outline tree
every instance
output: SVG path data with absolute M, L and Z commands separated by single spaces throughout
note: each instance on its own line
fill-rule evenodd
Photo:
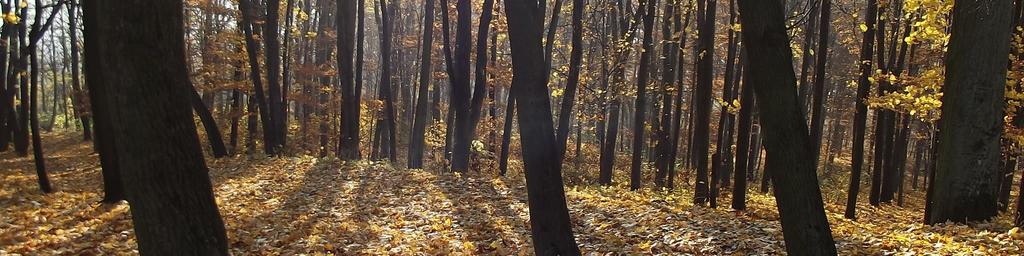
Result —
M 250 79 L 253 84 L 253 88 L 254 92 L 252 96 L 256 104 L 252 106 L 258 109 L 264 143 L 264 150 L 266 154 L 274 154 L 273 124 L 271 120 L 271 114 L 267 103 L 267 99 L 264 92 L 262 79 L 259 62 L 259 46 L 255 36 L 258 26 L 254 16 L 256 11 L 251 0 L 239 0 L 239 8 L 241 15 L 240 26 L 245 38 L 246 48 L 250 70 Z M 250 135 L 251 139 L 254 133 L 254 129 L 249 129 Z M 253 124 L 253 116 L 250 115 L 250 123 Z M 254 128 L 254 126 L 250 124 L 250 128 Z
M 646 88 L 650 75 L 650 60 L 653 53 L 653 25 L 656 12 L 657 0 L 645 0 L 645 6 L 641 6 L 646 9 L 643 21 L 643 30 L 644 36 L 642 40 L 643 51 L 641 53 L 639 67 L 637 73 L 637 92 L 636 97 L 633 129 L 634 133 L 633 140 L 633 152 L 631 165 L 630 186 L 631 190 L 637 190 L 641 187 L 642 169 L 642 158 L 644 146 L 645 120 L 645 109 L 647 108 L 646 97 Z
M 126 196 L 129 203 L 141 254 L 172 254 L 227 255 L 227 242 L 223 223 L 218 212 L 189 104 L 191 90 L 185 59 L 182 1 L 167 0 L 151 1 L 131 0 L 127 1 L 87 1 L 84 6 L 85 40 L 88 82 L 95 95 L 104 95 L 94 101 L 96 109 L 109 114 L 105 120 L 112 129 L 104 135 L 111 139 L 124 182 Z
M 695 158 L 697 179 L 694 197 L 694 205 L 702 205 L 709 202 L 709 170 L 708 156 L 710 129 L 710 114 L 714 69 L 714 40 L 716 5 L 714 1 L 708 1 L 705 7 L 705 13 L 700 23 L 698 46 L 696 82 L 693 98 L 694 119 L 690 121 L 694 126 L 692 150 Z
M 814 155 L 805 120 L 802 116 L 796 89 L 796 79 L 792 66 L 792 52 L 787 35 L 782 4 L 778 1 L 739 0 L 744 46 L 747 53 L 749 82 L 754 85 L 754 92 L 758 100 L 761 124 L 764 130 L 764 145 L 767 152 L 767 169 L 771 169 L 774 192 L 777 202 L 787 253 L 793 255 L 836 255 L 836 249 L 825 213 L 813 163 Z
M 866 98 L 870 90 L 871 84 L 869 79 L 873 71 L 870 60 L 871 60 L 874 40 L 874 26 L 876 21 L 877 9 L 877 4 L 876 0 L 868 0 L 864 14 L 865 27 L 860 51 L 859 68 L 860 73 L 855 101 L 855 112 L 853 128 L 853 140 L 851 162 L 851 175 L 847 199 L 847 203 L 844 216 L 848 219 L 856 219 L 856 203 L 860 188 L 860 183 L 861 175 L 864 163 L 864 139 L 866 130 L 867 112 L 867 107 Z
M 75 101 L 78 110 L 86 110 L 80 105 L 86 105 L 84 93 L 81 89 L 79 59 L 80 55 L 77 32 L 77 9 L 78 7 L 77 0 L 69 0 L 68 22 L 69 30 L 71 62 L 71 77 L 73 94 L 80 99 Z M 89 114 L 87 113 L 78 113 L 79 118 L 83 129 L 83 138 L 86 142 L 92 140 L 92 126 Z
M 585 4 L 583 0 L 572 0 L 573 7 L 571 20 L 572 26 L 571 48 L 569 66 L 569 71 L 565 90 L 559 110 L 557 132 L 556 136 L 559 146 L 558 150 L 564 157 L 570 126 L 571 118 L 579 83 L 583 49 L 582 42 L 584 32 L 583 27 L 583 13 L 585 8 Z M 578 141 L 582 139 L 577 137 Z
M 927 205 L 931 213 L 924 222 L 931 224 L 952 221 L 958 222 L 986 220 L 996 215 L 998 211 L 997 201 L 1000 170 L 1000 141 L 1003 125 L 1004 96 L 1009 49 L 1012 2 L 1008 0 L 991 1 L 957 1 L 953 6 L 951 33 L 946 60 L 946 77 L 943 89 L 942 117 L 938 122 L 940 133 L 935 172 Z
M 735 173 L 735 179 L 733 189 L 732 209 L 737 210 L 746 210 L 747 172 L 754 167 L 748 164 L 750 155 L 749 150 L 760 150 L 751 147 L 751 132 L 754 92 L 753 84 L 747 83 L 746 75 L 750 72 L 745 73 L 741 71 L 741 76 L 743 81 L 740 96 L 740 107 L 738 123 L 737 147 L 735 157 L 736 166 Z M 747 65 L 745 57 L 746 53 L 742 51 L 741 56 L 740 67 L 743 68 Z
M 543 49 L 541 44 L 543 17 L 539 10 L 538 2 L 521 0 L 505 0 L 511 49 L 513 70 L 513 87 L 516 91 L 515 97 L 520 101 L 518 119 L 522 132 L 531 136 L 521 136 L 526 177 L 532 239 L 535 255 L 581 255 L 573 236 L 561 176 L 561 165 L 552 117 L 544 69 Z
M 454 113 L 454 122 L 448 124 L 454 126 L 453 133 L 453 150 L 451 162 L 451 170 L 458 172 L 467 171 L 469 167 L 470 145 L 473 138 L 471 114 L 471 96 L 469 75 L 470 65 L 470 54 L 472 41 L 471 36 L 471 23 L 472 9 L 470 0 L 457 0 L 456 5 L 457 15 L 456 21 L 455 48 L 452 60 L 452 68 L 454 72 L 451 78 L 452 83 L 451 108 Z
M 412 135 L 410 142 L 408 156 L 409 160 L 408 167 L 414 169 L 423 167 L 423 160 L 425 137 L 426 126 L 429 119 L 427 110 L 428 100 L 428 90 L 431 78 L 431 55 L 433 47 L 434 11 L 433 0 L 424 0 L 424 15 L 422 43 L 419 78 L 419 85 Z
M 825 107 L 825 95 L 826 65 L 828 60 L 829 52 L 828 48 L 829 44 L 829 38 L 831 6 L 831 0 L 821 0 L 820 13 L 820 25 L 818 47 L 815 64 L 815 71 L 812 108 L 811 128 L 810 128 L 812 143 L 814 146 L 813 156 L 814 154 L 814 165 L 818 170 L 819 161 L 821 150 L 825 116 L 827 115 Z
M 338 70 L 342 103 L 341 112 L 340 147 L 338 154 L 342 160 L 357 160 L 361 158 L 359 148 L 359 128 L 360 96 L 353 69 L 353 55 L 356 14 L 356 0 L 339 0 L 336 8 L 337 36 L 337 52 Z

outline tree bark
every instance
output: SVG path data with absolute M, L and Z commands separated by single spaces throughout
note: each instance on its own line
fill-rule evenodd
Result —
M 806 123 L 800 112 L 795 75 L 792 69 L 792 56 L 784 19 L 785 15 L 781 3 L 776 1 L 740 0 L 739 4 L 743 29 L 744 46 L 748 52 L 750 82 L 755 85 L 755 94 L 760 104 L 760 120 L 764 128 L 765 147 L 769 155 L 766 169 L 771 169 L 774 186 L 787 253 L 793 255 L 836 255 L 836 250 L 824 209 L 820 191 L 812 162 L 813 156 Z
M 944 86 L 942 116 L 939 123 L 941 134 L 933 184 L 932 199 L 926 207 L 931 208 L 931 215 L 925 221 L 929 224 L 951 221 L 958 222 L 988 220 L 997 214 L 998 183 L 1000 171 L 1000 141 L 1003 125 L 1004 95 L 1009 49 L 1012 2 L 1008 0 L 991 1 L 957 1 L 953 8 L 951 34 L 946 60 L 946 78 Z
M 868 0 L 864 14 L 865 25 L 867 29 L 862 33 L 863 37 L 861 47 L 859 67 L 860 73 L 855 101 L 855 105 L 856 111 L 854 115 L 851 164 L 851 175 L 847 198 L 847 202 L 844 216 L 848 219 L 856 219 L 856 203 L 860 188 L 860 183 L 862 171 L 864 163 L 864 139 L 866 130 L 867 114 L 867 107 L 866 98 L 870 90 L 871 84 L 869 79 L 873 71 L 871 62 L 874 39 L 874 28 L 876 20 L 877 10 L 877 4 L 876 0 Z
M 536 2 L 517 0 L 505 1 L 512 55 L 513 75 L 513 86 L 517 91 L 515 95 L 521 102 L 518 106 L 520 114 L 518 119 L 524 134 L 531 134 L 521 138 L 523 146 L 523 158 L 525 166 L 532 238 L 535 255 L 581 255 L 573 236 L 561 176 L 561 166 L 555 138 L 543 64 L 543 50 L 541 43 L 543 17 L 540 13 Z
M 182 1 L 166 0 L 153 1 L 128 0 L 124 1 L 87 1 L 84 9 L 88 79 L 94 95 L 103 94 L 94 104 L 98 112 L 109 113 L 105 121 L 112 129 L 108 135 L 117 154 L 134 225 L 140 253 L 150 255 L 179 254 L 212 255 L 228 255 L 227 242 L 223 223 L 218 212 L 189 105 L 190 86 L 185 59 Z

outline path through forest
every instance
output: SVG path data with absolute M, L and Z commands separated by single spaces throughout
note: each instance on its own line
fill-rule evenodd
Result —
M 376 163 L 343 164 L 336 160 L 324 160 L 311 157 L 264 158 L 236 157 L 217 160 L 208 157 L 218 206 L 226 224 L 231 250 L 235 255 L 289 255 L 333 252 L 344 255 L 407 255 L 421 252 L 430 255 L 500 255 L 531 254 L 524 179 L 518 167 L 511 168 L 508 178 L 494 178 L 494 172 L 459 175 L 419 170 L 398 170 Z M 784 250 L 773 198 L 752 190 L 748 212 L 692 207 L 690 186 L 676 192 L 629 191 L 624 181 L 615 187 L 576 186 L 570 183 L 567 192 L 576 238 L 585 253 L 636 254 L 782 254 Z M 102 197 L 98 161 L 89 144 L 72 135 L 50 135 L 45 137 L 56 193 L 43 195 L 36 187 L 31 158 L 18 158 L 9 152 L 0 154 L 0 254 L 102 255 L 137 252 L 127 204 L 104 206 L 97 203 Z M 923 193 L 909 192 L 905 207 L 890 206 L 870 207 L 865 200 L 859 209 L 861 222 L 853 222 L 842 218 L 843 202 L 842 190 L 824 189 L 841 193 L 825 196 L 828 215 L 841 255 L 903 252 L 968 253 L 1019 255 L 1024 247 L 1024 235 L 1011 228 L 1010 216 L 1005 214 L 991 222 L 969 226 L 946 224 L 932 227 L 919 224 Z M 565 176 L 588 174 L 569 170 Z M 825 179 L 823 187 L 834 183 Z M 834 185 L 846 184 L 838 179 Z

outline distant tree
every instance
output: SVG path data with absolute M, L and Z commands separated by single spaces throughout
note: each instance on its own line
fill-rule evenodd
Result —
M 109 113 L 104 121 L 112 128 L 107 134 L 114 149 L 124 182 L 126 197 L 129 202 L 140 254 L 153 254 L 228 255 L 227 242 L 223 223 L 218 212 L 189 104 L 191 90 L 185 58 L 182 0 L 127 0 L 123 1 L 87 1 L 84 6 L 85 40 L 88 78 L 90 87 L 105 96 L 93 103 L 100 112 Z
M 940 136 L 934 178 L 926 207 L 931 209 L 925 223 L 932 224 L 952 221 L 956 222 L 988 220 L 998 213 L 997 201 L 1000 171 L 1000 142 L 1003 126 L 1004 94 L 1009 50 L 1012 2 L 1007 0 L 989 1 L 957 1 L 953 6 L 951 33 L 946 59 L 946 77 L 943 90 L 942 118 L 938 121 Z
M 523 133 L 530 136 L 521 136 L 526 177 L 532 237 L 535 255 L 580 255 L 579 249 L 573 237 L 561 174 L 561 166 L 555 132 L 544 71 L 543 49 L 541 44 L 543 19 L 537 1 L 507 0 L 505 2 L 511 48 L 513 71 L 513 86 L 517 91 L 515 95 L 521 102 L 518 106 L 520 114 L 518 118 Z

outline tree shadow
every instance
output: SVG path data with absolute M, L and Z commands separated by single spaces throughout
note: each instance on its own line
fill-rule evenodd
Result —
M 465 238 L 475 246 L 477 253 L 491 254 L 498 253 L 491 243 L 496 242 L 506 248 L 517 241 L 506 241 L 513 238 L 505 236 L 529 236 L 528 222 L 520 216 L 521 212 L 510 207 L 516 203 L 525 203 L 525 195 L 516 188 L 511 188 L 505 193 L 500 192 L 495 183 L 496 179 L 476 177 L 472 175 L 457 177 L 450 173 L 439 174 L 434 181 L 434 185 L 441 190 L 452 203 L 452 213 L 454 220 L 465 234 Z M 505 225 L 509 226 L 512 230 L 506 230 Z M 480 172 L 484 175 L 492 175 L 486 172 Z M 507 217 L 510 219 L 504 219 L 500 217 Z

